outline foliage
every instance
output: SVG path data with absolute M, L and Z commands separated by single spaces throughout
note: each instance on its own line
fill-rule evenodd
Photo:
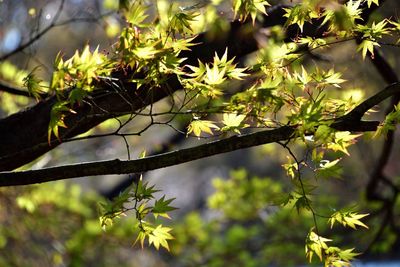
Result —
M 216 179 L 213 183 L 216 192 L 208 198 L 209 208 L 220 213 L 216 218 L 207 222 L 193 212 L 183 223 L 174 227 L 166 226 L 160 222 L 160 217 L 170 219 L 169 213 L 176 209 L 170 205 L 173 200 L 159 195 L 159 190 L 140 179 L 111 201 L 100 201 L 100 225 L 105 229 L 110 227 L 123 216 L 133 214 L 136 241 L 143 249 L 145 242 L 157 249 L 164 248 L 181 255 L 199 265 L 222 266 L 222 259 L 233 253 L 236 266 L 259 266 L 265 264 L 280 264 L 279 258 L 270 259 L 272 254 L 282 252 L 271 250 L 266 246 L 270 240 L 263 238 L 261 234 L 272 233 L 278 240 L 285 238 L 281 224 L 294 220 L 295 226 L 305 245 L 305 256 L 311 263 L 317 259 L 327 266 L 349 266 L 358 253 L 355 248 L 344 248 L 346 243 L 329 230 L 338 224 L 356 231 L 368 227 L 364 221 L 368 214 L 348 207 L 325 208 L 322 204 L 326 200 L 318 194 L 326 180 L 342 179 L 345 173 L 341 165 L 350 155 L 352 147 L 364 134 L 337 129 L 334 125 L 360 105 L 361 99 L 346 97 L 343 91 L 354 88 L 345 81 L 346 76 L 331 65 L 307 64 L 306 55 L 354 40 L 358 42 L 355 52 L 359 52 L 362 60 L 375 57 L 377 50 L 389 36 L 398 43 L 399 22 L 391 19 L 382 19 L 370 22 L 364 21 L 363 12 L 380 4 L 379 0 L 350 0 L 343 4 L 332 1 L 303 0 L 284 8 L 285 24 L 276 27 L 275 32 L 283 31 L 296 27 L 298 34 L 291 40 L 272 32 L 256 52 L 244 60 L 235 56 L 235 46 L 219 54 L 215 51 L 213 59 L 188 59 L 191 49 L 199 45 L 196 41 L 203 31 L 232 27 L 229 20 L 215 15 L 222 1 L 210 1 L 202 7 L 195 5 L 185 8 L 159 0 L 153 7 L 146 1 L 121 1 L 118 6 L 110 1 L 104 3 L 108 9 L 119 9 L 125 20 L 125 27 L 121 29 L 118 40 L 107 53 L 87 45 L 67 60 L 60 52 L 56 57 L 48 90 L 43 90 L 42 79 L 31 71 L 23 80 L 28 92 L 39 101 L 44 91 L 57 97 L 51 109 L 47 134 L 49 146 L 55 140 L 63 142 L 63 132 L 73 127 L 65 119 L 87 102 L 92 109 L 97 107 L 89 100 L 97 94 L 110 93 L 97 86 L 105 82 L 126 101 L 125 93 L 133 92 L 141 102 L 139 91 L 147 89 L 151 94 L 158 91 L 182 89 L 184 97 L 171 97 L 171 109 L 157 115 L 168 117 L 166 124 L 174 128 L 170 122 L 189 117 L 190 121 L 181 131 L 188 137 L 192 135 L 198 138 L 220 138 L 260 129 L 276 129 L 284 125 L 295 130 L 289 139 L 278 143 L 287 157 L 281 164 L 288 178 L 284 183 L 271 178 L 248 177 L 246 170 L 232 171 L 230 180 Z M 81 235 L 101 236 L 101 232 L 93 223 L 93 211 L 79 201 L 81 195 L 75 187 L 67 189 L 61 185 L 45 195 L 41 186 L 17 198 L 17 205 L 30 213 L 40 212 L 39 207 L 48 203 L 85 220 L 87 228 Z M 251 0 L 235 0 L 230 3 L 231 15 L 242 23 L 251 20 L 248 26 L 250 30 L 260 27 L 268 15 L 269 1 Z M 399 104 L 378 128 L 374 138 L 394 130 L 399 121 Z M 77 253 L 84 237 L 76 235 L 65 243 L 71 245 L 67 250 Z M 319 36 L 306 36 L 307 28 L 315 24 L 325 32 Z M 261 254 L 255 256 L 244 249 L 253 242 L 259 242 L 255 245 Z M 149 113 L 138 111 L 140 115 L 151 117 L 150 125 L 155 124 L 152 104 Z M 132 110 L 126 124 L 117 119 L 121 129 L 137 114 Z M 15 70 L 5 62 L 0 67 L 7 69 L 2 76 Z M 169 88 L 171 80 L 176 80 L 181 88 Z M 185 246 L 192 242 L 195 251 L 185 251 Z M 126 136 L 117 132 L 113 133 L 122 136 L 127 144 Z M 248 231 L 245 227 L 247 221 L 251 226 Z M 121 114 L 111 114 L 116 118 Z
M 296 205 L 294 199 L 288 202 L 281 197 L 286 193 L 280 182 L 264 177 L 249 177 L 244 168 L 231 172 L 228 179 L 217 178 L 213 180 L 215 191 L 208 199 L 209 209 L 221 212 L 211 219 L 205 220 L 197 213 L 188 214 L 183 222 L 174 227 L 177 239 L 172 242 L 172 253 L 177 253 L 178 262 L 183 262 L 188 266 L 196 266 L 200 264 L 207 264 L 207 266 L 222 266 L 225 260 L 234 257 L 232 261 L 233 266 L 237 266 L 294 265 L 303 256 L 304 238 L 302 232 L 311 229 L 306 239 L 306 250 L 307 258 L 311 261 L 315 255 L 319 260 L 324 259 L 326 266 L 349 266 L 352 259 L 359 254 L 350 249 L 343 249 L 328 245 L 332 240 L 321 236 L 315 232 L 330 233 L 330 229 L 327 224 L 318 224 L 318 230 L 314 227 L 313 214 L 309 209 L 299 209 L 297 216 L 293 216 L 293 210 Z M 343 211 L 334 212 L 328 221 L 332 223 L 336 220 L 350 227 L 357 225 L 365 226 L 359 219 L 366 216 L 365 214 L 357 214 L 344 208 Z M 338 200 L 333 196 L 327 197 L 322 194 L 313 196 L 314 208 L 318 209 L 317 218 L 325 219 L 322 214 L 333 212 L 327 205 L 336 203 Z M 293 229 L 287 229 L 289 224 Z M 187 244 L 192 244 L 188 249 Z M 288 253 L 292 256 L 287 258 Z
M 1 219 L 0 236 L 1 244 L 0 261 L 2 266 L 34 266 L 39 264 L 43 266 L 86 266 L 91 265 L 104 266 L 115 265 L 124 266 L 128 265 L 112 255 L 118 254 L 118 250 L 130 249 L 132 243 L 131 236 L 138 233 L 130 220 L 121 220 L 105 234 L 101 228 L 96 210 L 96 204 L 104 199 L 93 191 L 84 191 L 77 185 L 69 186 L 62 182 L 53 184 L 1 190 L 0 197 L 2 205 L 0 211 L 2 215 Z M 102 257 L 101 263 L 98 258 Z
M 153 214 L 155 219 L 159 216 L 170 219 L 168 212 L 173 211 L 175 208 L 169 205 L 174 199 L 165 199 L 165 195 L 155 201 L 153 205 L 148 204 L 150 200 L 154 199 L 154 194 L 159 190 L 155 190 L 153 186 L 149 186 L 140 179 L 137 184 L 134 184 L 111 201 L 101 205 L 101 211 L 100 224 L 104 229 L 108 226 L 112 225 L 115 219 L 125 215 L 129 211 L 133 211 L 138 222 L 136 227 L 139 229 L 139 233 L 135 243 L 139 242 L 143 248 L 146 238 L 148 239 L 149 245 L 153 245 L 157 250 L 161 246 L 168 250 L 169 250 L 168 240 L 174 239 L 170 233 L 169 233 L 172 229 L 161 224 L 154 224 L 145 218 L 150 214 Z M 133 203 L 133 207 L 125 207 L 126 203 Z

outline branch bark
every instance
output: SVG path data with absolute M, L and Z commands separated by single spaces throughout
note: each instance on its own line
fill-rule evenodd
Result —
M 75 164 L 33 170 L 13 172 L 0 172 L 0 187 L 8 186 L 25 185 L 88 176 L 101 175 L 139 173 L 176 165 L 216 155 L 250 147 L 287 140 L 294 138 L 296 126 L 284 126 L 273 130 L 267 130 L 239 136 L 235 136 L 190 148 L 175 151 L 135 160 L 122 161 L 118 159 Z M 335 123 L 335 127 L 343 129 L 349 126 L 349 130 L 356 130 L 371 131 L 375 129 L 379 123 L 372 121 L 368 122 L 364 121 L 353 122 L 345 121 Z
M 105 120 L 113 117 L 113 113 L 126 114 L 139 110 L 169 95 L 182 88 L 176 76 L 171 76 L 166 84 L 158 89 L 150 86 L 142 86 L 138 91 L 135 84 L 129 81 L 132 77 L 141 74 L 117 70 L 113 73 L 112 78 L 117 78 L 121 84 L 121 88 L 126 88 L 127 99 L 132 99 L 130 103 L 121 99 L 121 95 L 105 80 L 99 81 L 96 88 L 93 103 L 86 103 L 73 109 L 78 113 L 66 115 L 65 122 L 68 128 L 60 132 L 61 140 L 82 134 Z M 47 136 L 51 108 L 56 101 L 56 97 L 50 97 L 28 109 L 12 115 L 0 121 L 0 172 L 14 169 L 28 163 L 59 145 L 60 141 L 55 139 L 48 143 Z M 193 42 L 200 44 L 193 47 L 191 51 L 185 51 L 180 55 L 187 59 L 186 64 L 197 64 L 197 60 L 208 61 L 212 60 L 214 53 L 223 53 L 227 47 L 230 55 L 238 59 L 256 50 L 258 45 L 255 36 L 257 29 L 249 23 L 233 21 L 228 32 L 222 33 L 212 40 L 208 39 L 207 33 L 199 35 Z M 270 9 L 261 26 L 266 27 L 284 24 L 286 20 L 282 16 L 284 6 L 276 6 Z M 304 35 L 315 37 L 323 37 L 324 27 L 320 27 L 321 18 L 312 24 L 306 22 Z M 287 32 L 287 40 L 293 39 L 299 32 L 297 27 L 291 26 Z M 353 125 L 344 126 L 343 121 L 340 126 L 347 129 Z
M 399 93 L 400 91 L 400 84 L 399 82 L 395 82 L 386 87 L 378 93 L 364 101 L 343 117 L 344 120 L 360 120 L 365 113 L 370 109 L 376 105 L 380 103 L 386 99 Z
M 0 81 L 0 91 L 15 95 L 28 97 L 33 98 L 33 96 L 27 91 L 25 91 L 10 84 L 6 82 L 2 81 Z
M 85 176 L 113 174 L 124 174 L 149 171 L 179 164 L 219 154 L 263 144 L 275 142 L 290 139 L 294 132 L 294 127 L 285 126 L 274 130 L 258 132 L 241 136 L 235 136 L 194 147 L 180 150 L 140 159 L 128 161 L 114 160 L 68 165 L 64 166 L 17 172 L 5 172 L 0 174 L 0 186 L 23 185 L 59 180 Z
M 56 167 L 45 168 L 38 170 L 32 170 L 16 172 L 0 172 L 0 186 L 6 186 L 25 185 L 86 176 L 114 174 L 125 174 L 148 171 L 175 165 L 223 153 L 234 151 L 240 149 L 291 139 L 295 137 L 296 125 L 292 126 L 285 126 L 272 130 L 267 130 L 239 136 L 235 136 L 194 147 L 161 154 L 141 159 L 126 161 L 122 161 L 118 159 L 113 160 L 67 165 Z M 376 121 L 361 121 L 360 112 L 366 112 L 380 102 L 400 92 L 400 83 L 395 83 L 382 90 L 378 93 L 364 101 L 347 114 L 335 120 L 330 126 L 337 130 L 362 132 L 375 130 L 380 123 Z
M 99 82 L 94 93 L 97 94 L 94 105 L 84 104 L 75 108 L 76 114 L 67 114 L 65 121 L 68 129 L 60 131 L 61 140 L 82 134 L 105 120 L 113 117 L 112 113 L 127 114 L 141 109 L 169 95 L 182 88 L 176 77 L 172 75 L 162 88 L 153 88 L 149 86 L 142 86 L 140 90 L 136 90 L 136 84 L 128 82 L 132 77 L 141 74 L 117 70 L 111 76 L 120 81 L 121 88 L 126 88 L 126 99 L 132 99 L 132 103 L 127 103 L 105 79 Z M 59 145 L 61 141 L 54 139 L 48 145 L 47 136 L 51 108 L 57 100 L 54 96 L 48 98 L 32 107 L 1 120 L 0 121 L 0 171 L 11 170 L 28 163 Z M 187 59 L 184 64 L 196 65 L 199 59 L 204 62 L 211 61 L 215 53 L 222 54 L 227 47 L 230 55 L 238 59 L 258 49 L 257 42 L 254 35 L 256 30 L 250 23 L 242 23 L 238 21 L 233 21 L 229 31 L 220 33 L 213 39 L 209 39 L 208 33 L 201 34 L 192 41 L 200 45 L 192 47 L 192 51 L 183 51 L 180 56 Z M 270 10 L 271 16 L 282 11 L 283 5 Z M 277 25 L 282 21 L 271 21 L 270 25 Z M 101 117 L 92 115 L 103 112 L 108 111 Z M 106 92 L 103 96 L 98 92 Z

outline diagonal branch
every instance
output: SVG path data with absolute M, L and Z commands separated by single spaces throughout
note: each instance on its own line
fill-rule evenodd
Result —
M 345 115 L 345 116 L 341 119 L 360 120 L 365 113 L 376 105 L 380 103 L 384 100 L 390 97 L 399 93 L 400 93 L 400 83 L 396 82 L 391 84 L 381 91 L 373 96 L 372 96 L 360 104 L 356 107 L 350 112 Z
M 0 81 L 0 91 L 15 95 L 28 97 L 33 98 L 33 97 L 29 92 L 16 87 L 3 81 Z
M 0 171 L 11 170 L 30 162 L 60 144 L 59 140 L 52 140 L 50 147 L 47 141 L 47 133 L 50 117 L 51 108 L 57 100 L 56 97 L 50 97 L 30 108 L 0 120 Z M 94 93 L 109 92 L 106 96 L 95 97 L 96 106 L 111 113 L 130 114 L 134 109 L 138 110 L 167 96 L 182 88 L 176 77 L 170 77 L 163 88 L 151 88 L 151 86 L 143 86 L 137 92 L 135 83 L 128 82 L 132 77 L 141 74 L 123 70 L 116 70 L 109 79 L 116 79 L 124 84 L 121 88 L 129 88 L 130 97 L 134 102 L 129 104 L 121 100 L 121 95 L 114 92 L 114 88 L 105 80 L 99 82 Z M 227 32 L 222 32 L 218 38 L 210 40 L 207 33 L 198 35 L 192 42 L 200 45 L 192 47 L 191 51 L 182 51 L 180 56 L 187 59 L 185 64 L 196 65 L 198 59 L 204 62 L 211 61 L 215 53 L 222 54 L 227 47 L 230 54 L 238 59 L 257 50 L 257 42 L 253 32 L 248 31 L 247 25 L 235 20 Z M 72 137 L 87 131 L 110 117 L 105 116 L 101 118 L 90 118 L 91 114 L 98 113 L 90 106 L 85 104 L 75 109 L 78 114 L 70 114 L 66 115 L 65 121 L 69 129 L 60 134 L 63 139 Z M 281 10 L 277 8 L 269 14 L 272 14 Z
M 296 128 L 295 126 L 284 126 L 273 130 L 267 130 L 239 136 L 234 136 L 194 147 L 166 153 L 135 160 L 122 161 L 118 159 L 112 160 L 67 165 L 34 170 L 11 172 L 0 172 L 0 187 L 5 186 L 25 185 L 73 178 L 86 176 L 116 174 L 120 174 L 139 173 L 176 165 L 216 155 L 250 147 L 287 140 L 293 139 Z M 378 122 L 372 122 L 360 121 L 358 122 L 349 122 L 350 128 L 347 129 L 346 124 L 340 123 L 335 124 L 339 128 L 344 128 L 348 130 L 360 130 L 371 131 L 377 128 Z
M 290 139 L 294 135 L 295 127 L 285 126 L 274 130 L 263 131 L 240 136 L 235 136 L 190 148 L 180 150 L 140 159 L 128 161 L 114 160 L 68 165 L 37 170 L 33 170 L 17 172 L 8 172 L 0 173 L 0 186 L 24 185 L 85 176 L 113 174 L 125 174 L 149 171 L 179 164 L 215 155 L 249 147 Z
M 51 109 L 56 101 L 56 97 L 49 97 L 33 107 L 0 120 L 0 171 L 11 170 L 29 162 L 49 151 L 61 143 L 59 140 L 52 140 L 49 146 L 47 139 L 47 131 L 49 123 Z M 107 95 L 96 97 L 96 103 L 92 106 L 85 104 L 74 109 L 78 114 L 68 114 L 65 119 L 68 129 L 60 133 L 61 139 L 70 138 L 87 131 L 110 117 L 113 112 L 128 114 L 135 109 L 140 109 L 182 89 L 176 77 L 171 77 L 166 85 L 161 88 L 142 87 L 139 91 L 135 90 L 137 84 L 127 82 L 134 76 L 138 74 L 117 70 L 110 79 L 116 78 L 124 84 L 123 88 L 130 88 L 129 93 L 134 102 L 129 104 L 121 100 L 121 95 L 114 92 L 104 80 L 97 84 L 95 93 L 106 91 Z M 196 65 L 198 59 L 204 62 L 211 61 L 215 53 L 223 53 L 227 47 L 229 54 L 239 59 L 257 50 L 258 46 L 255 36 L 257 28 L 251 27 L 253 31 L 248 29 L 251 22 L 245 23 L 233 21 L 229 30 L 220 34 L 216 39 L 210 40 L 207 33 L 198 35 L 192 42 L 199 44 L 193 47 L 191 51 L 182 51 L 180 56 L 187 59 L 186 64 Z M 286 20 L 282 15 L 284 6 L 276 6 L 268 10 L 268 15 L 264 18 L 262 26 L 267 27 L 284 24 Z M 325 31 L 320 25 L 321 19 L 306 24 L 304 34 L 311 37 L 322 37 Z M 299 30 L 294 26 L 290 26 L 287 30 L 287 39 L 291 40 L 297 36 Z M 110 112 L 103 117 L 94 117 L 90 115 L 101 113 L 96 108 Z M 344 126 L 342 121 L 341 127 L 348 130 L 351 125 Z
M 38 170 L 33 170 L 14 172 L 0 172 L 0 186 L 25 185 L 79 177 L 85 176 L 115 174 L 124 174 L 148 171 L 175 165 L 219 154 L 260 145 L 291 139 L 295 137 L 294 135 L 297 126 L 284 126 L 276 129 L 257 132 L 239 136 L 234 136 L 194 147 L 166 153 L 135 160 L 123 161 L 117 159 L 113 160 L 68 165 L 46 168 Z M 360 121 L 361 117 L 371 108 L 393 95 L 400 92 L 400 83 L 395 83 L 382 90 L 373 96 L 364 101 L 347 114 L 342 117 L 336 119 L 331 125 L 332 128 L 342 131 L 355 131 L 362 132 L 375 130 L 380 122 L 372 121 Z
M 369 181 L 367 185 L 366 191 L 366 195 L 369 200 L 379 200 L 383 202 L 383 208 L 389 207 L 391 206 L 386 203 L 390 204 L 391 200 L 383 196 L 382 192 L 378 192 L 378 184 L 384 180 L 384 169 L 388 162 L 393 149 L 394 139 L 395 130 L 390 130 L 387 134 L 377 161 L 376 165 L 371 173 Z M 398 83 L 398 79 L 397 75 L 393 69 L 387 61 L 383 56 L 380 50 L 374 48 L 374 57 L 370 57 L 373 64 L 376 68 L 382 77 L 386 82 L 395 84 Z M 400 100 L 400 93 L 398 93 L 393 95 L 390 104 L 384 114 L 388 114 L 393 111 L 395 105 L 397 105 Z M 395 191 L 398 189 L 393 185 L 388 187 Z

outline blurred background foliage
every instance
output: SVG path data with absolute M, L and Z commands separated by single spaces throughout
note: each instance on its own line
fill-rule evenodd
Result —
M 124 217 L 106 231 L 102 230 L 99 220 L 98 205 L 107 201 L 109 190 L 126 178 L 117 176 L 86 178 L 26 187 L 4 188 L 0 189 L 0 266 L 243 266 L 283 266 L 305 264 L 304 249 L 305 234 L 313 225 L 312 217 L 308 211 L 297 210 L 288 197 L 292 182 L 286 176 L 281 165 L 285 158 L 285 150 L 275 144 L 240 151 L 145 174 L 145 178 L 169 197 L 177 197 L 173 204 L 180 209 L 172 213 L 173 239 L 171 252 L 133 245 L 137 233 L 133 216 Z M 109 52 L 124 24 L 118 11 L 120 1 L 102 0 L 66 0 L 56 25 L 51 25 L 61 1 L 2 0 L 0 4 L 0 57 L 16 48 L 50 25 L 50 30 L 26 49 L 0 62 L 0 79 L 14 86 L 22 86 L 24 78 L 32 71 L 46 83 L 51 77 L 54 59 L 60 51 L 67 58 L 87 44 Z M 366 203 L 363 193 L 370 168 L 376 160 L 380 145 L 361 139 L 350 151 L 351 156 L 342 161 L 344 171 L 339 179 L 319 180 L 320 185 L 313 200 L 319 213 L 329 215 L 337 209 L 373 210 L 375 203 Z M 322 56 L 328 60 L 318 64 L 329 66 L 334 62 L 335 68 L 341 72 L 353 87 L 351 91 L 336 91 L 331 93 L 347 95 L 359 100 L 383 85 L 372 66 L 363 63 L 361 56 L 354 54 L 356 44 L 344 43 L 323 52 Z M 380 214 L 372 214 L 366 221 L 371 230 L 362 229 L 351 234 L 340 228 L 330 229 L 329 225 L 320 225 L 320 232 L 326 232 L 347 247 L 355 246 L 368 252 L 363 257 L 376 259 L 394 257 L 400 248 L 399 235 L 388 228 L 379 233 Z M 106 138 L 88 140 L 83 143 L 65 143 L 26 167 L 37 168 L 64 163 L 127 157 L 123 140 L 111 136 Z M 135 136 L 127 138 L 137 155 L 143 150 L 154 151 L 162 150 L 163 142 L 176 134 L 172 128 L 155 125 L 140 140 Z M 196 31 L 201 32 L 209 21 L 214 21 L 215 33 L 229 26 L 225 18 L 233 17 L 223 1 L 215 1 L 207 6 Z M 34 99 L 0 92 L 0 116 L 4 117 L 34 103 Z M 398 1 L 389 1 L 373 17 L 398 16 L 400 5 Z M 398 143 L 386 169 L 388 175 L 397 177 L 400 172 Z M 390 47 L 382 47 L 394 69 L 399 69 L 398 51 Z M 103 133 L 119 125 L 112 120 L 97 127 L 92 132 Z M 188 147 L 193 141 L 189 138 L 168 144 L 170 148 Z M 145 118 L 139 118 L 126 131 L 136 131 L 148 123 Z M 150 3 L 166 10 L 172 2 L 159 0 Z M 180 1 L 176 7 L 192 7 L 197 1 Z M 158 109 L 169 107 L 166 99 L 159 104 Z M 316 64 L 312 59 L 304 59 L 310 67 Z M 272 29 L 279 40 L 281 29 Z M 188 120 L 183 115 L 177 122 Z M 281 203 L 287 203 L 283 209 Z M 397 214 L 400 205 L 396 205 Z M 383 116 L 379 113 L 372 116 Z

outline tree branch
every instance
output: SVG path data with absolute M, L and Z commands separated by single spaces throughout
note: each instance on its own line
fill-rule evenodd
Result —
M 84 104 L 78 107 L 73 107 L 77 114 L 66 114 L 65 122 L 69 129 L 59 131 L 62 139 L 69 138 L 85 132 L 107 119 L 112 118 L 114 112 L 129 114 L 163 98 L 182 88 L 175 76 L 171 76 L 166 84 L 160 88 L 153 88 L 149 86 L 142 86 L 140 90 L 136 90 L 136 83 L 127 82 L 141 73 L 127 72 L 123 70 L 116 70 L 111 77 L 121 82 L 122 88 L 130 88 L 125 92 L 133 102 L 121 101 L 121 95 L 106 81 L 100 81 L 96 86 L 95 94 L 105 91 L 107 95 L 94 97 L 95 105 Z M 47 131 L 49 123 L 51 109 L 56 101 L 56 97 L 49 97 L 33 107 L 0 120 L 0 171 L 12 170 L 29 162 L 49 151 L 61 143 L 59 140 L 52 140 L 49 146 L 47 140 Z M 191 51 L 182 51 L 180 56 L 187 59 L 185 63 L 195 65 L 199 59 L 205 62 L 210 61 L 216 52 L 222 54 L 227 47 L 230 55 L 238 59 L 258 49 L 258 45 L 254 34 L 258 29 L 251 27 L 252 31 L 248 29 L 252 22 L 244 23 L 233 21 L 228 32 L 221 32 L 216 38 L 211 40 L 206 33 L 198 35 L 192 42 L 200 44 L 193 47 Z M 283 25 L 287 19 L 282 18 L 283 6 L 277 6 L 268 10 L 268 14 L 263 21 L 263 26 Z M 314 37 L 323 37 L 324 29 L 320 25 L 321 20 L 315 20 L 313 24 L 306 23 L 304 35 Z M 295 38 L 299 34 L 298 28 L 292 25 L 287 32 L 287 40 Z M 342 121 L 341 127 L 348 130 L 352 125 L 345 126 Z M 91 116 L 95 114 L 101 114 L 105 116 Z
M 17 172 L 0 172 L 0 186 L 24 185 L 85 176 L 113 174 L 124 174 L 149 171 L 179 164 L 211 156 L 236 150 L 286 140 L 290 140 L 295 132 L 297 126 L 285 126 L 272 130 L 267 130 L 239 136 L 235 136 L 194 147 L 153 156 L 142 159 L 127 161 L 114 160 L 85 163 L 46 168 L 38 170 L 32 170 Z M 380 123 L 376 121 L 360 121 L 361 117 L 371 108 L 391 96 L 400 92 L 400 83 L 395 83 L 382 90 L 373 96 L 361 103 L 350 112 L 342 117 L 336 119 L 330 126 L 336 130 L 345 131 L 355 131 L 362 132 L 375 130 Z
M 273 130 L 267 130 L 239 136 L 234 136 L 194 147 L 166 153 L 135 160 L 122 161 L 118 159 L 113 160 L 74 164 L 33 170 L 13 172 L 0 172 L 0 187 L 32 184 L 86 176 L 116 174 L 125 174 L 148 171 L 176 165 L 204 158 L 245 148 L 281 141 L 288 140 L 294 137 L 296 126 L 284 126 Z M 348 122 L 348 124 L 341 122 L 334 125 L 336 127 L 349 130 L 358 130 L 371 131 L 377 128 L 378 122 L 358 121 L 360 122 Z M 345 125 L 351 125 L 348 129 Z
M 360 120 L 365 113 L 376 105 L 380 103 L 387 98 L 397 94 L 400 93 L 400 82 L 395 82 L 397 83 L 393 83 L 382 90 L 373 96 L 364 101 L 356 107 L 350 112 L 344 116 L 343 115 L 342 119 L 347 120 Z
M 128 161 L 114 160 L 75 164 L 34 170 L 15 172 L 4 172 L 0 173 L 0 186 L 24 185 L 85 176 L 115 174 L 126 174 L 138 172 L 143 172 L 158 169 L 183 163 L 211 156 L 236 150 L 269 143 L 290 139 L 293 135 L 295 127 L 285 126 L 274 130 L 263 131 L 240 136 L 235 136 L 190 148 L 180 150 L 140 159 Z
M 382 208 L 385 209 L 393 199 L 387 197 L 382 191 L 380 187 L 378 187 L 379 183 L 383 181 L 385 176 L 384 173 L 384 169 L 388 162 L 393 149 L 394 139 L 395 130 L 390 130 L 387 134 L 385 139 L 379 156 L 376 161 L 376 165 L 371 173 L 370 178 L 366 187 L 366 195 L 367 199 L 372 200 L 377 200 L 383 202 Z M 381 52 L 381 51 L 376 48 L 374 50 L 374 57 L 370 56 L 371 61 L 378 71 L 382 77 L 386 82 L 395 84 L 398 83 L 398 78 L 396 73 L 384 57 Z M 398 92 L 392 96 L 390 104 L 385 112 L 386 115 L 393 111 L 395 106 L 400 100 L 400 93 Z M 392 191 L 396 191 L 398 189 L 394 186 L 388 186 Z
M 88 104 L 84 104 L 74 109 L 78 114 L 66 114 L 65 122 L 69 128 L 60 132 L 61 139 L 69 138 L 85 132 L 102 122 L 112 117 L 111 113 L 129 114 L 174 93 L 182 88 L 175 75 L 171 76 L 162 88 L 153 88 L 149 86 L 143 86 L 136 92 L 136 84 L 128 81 L 141 74 L 123 70 L 115 70 L 110 79 L 117 79 L 121 84 L 121 88 L 128 88 L 127 93 L 134 103 L 126 103 L 110 84 L 105 80 L 101 80 L 96 86 L 94 93 L 108 92 L 107 96 L 95 98 L 96 106 L 100 108 L 101 112 Z M 51 109 L 56 101 L 56 97 L 50 97 L 30 108 L 0 120 L 0 171 L 11 170 L 30 162 L 60 144 L 60 140 L 52 140 L 50 146 L 47 141 L 47 131 L 49 123 Z M 247 26 L 252 22 L 244 23 L 233 21 L 228 32 L 221 32 L 216 39 L 210 39 L 207 33 L 198 35 L 192 42 L 200 45 L 192 47 L 191 51 L 182 51 L 180 57 L 188 59 L 183 63 L 194 65 L 198 64 L 198 59 L 204 62 L 212 61 L 215 53 L 223 54 L 227 47 L 230 55 L 238 59 L 258 49 L 254 32 L 250 32 Z M 101 113 L 105 110 L 111 114 L 94 118 L 90 115 Z M 268 13 L 273 14 L 280 11 L 279 7 Z
M 133 111 L 138 110 L 165 97 L 182 88 L 176 76 L 171 76 L 168 80 L 164 87 L 160 88 L 149 85 L 145 85 L 138 89 L 136 87 L 136 83 L 128 82 L 129 76 L 121 80 L 121 88 L 130 88 L 121 92 L 131 99 L 131 102 L 127 103 L 121 94 L 104 81 L 99 82 L 97 86 L 97 96 L 93 97 L 91 103 L 87 103 L 74 107 L 76 114 L 68 113 L 65 118 L 65 122 L 68 127 L 60 132 L 61 139 L 69 138 L 85 132 L 102 122 L 113 117 L 113 113 L 123 113 L 128 114 Z M 62 142 L 54 138 L 49 145 L 47 138 L 47 133 L 50 117 L 50 112 L 52 107 L 58 99 L 54 96 L 39 103 L 33 107 L 0 120 L 0 170 L 10 170 L 29 162 L 52 149 Z M 15 129 L 23 127 L 23 130 L 19 129 L 14 131 L 9 129 Z M 118 71 L 113 75 L 118 76 Z
M 140 176 L 146 174 L 143 172 L 139 173 L 133 173 L 128 175 L 118 183 L 110 187 L 105 188 L 101 191 L 101 195 L 105 197 L 110 200 L 117 196 L 122 192 L 134 182 L 139 180 Z M 170 151 L 172 146 L 176 146 L 180 144 L 186 140 L 185 135 L 179 132 L 175 132 L 173 135 L 168 138 L 168 141 L 164 142 L 159 148 L 158 146 L 149 151 L 146 151 L 146 155 L 150 156 L 154 156 L 158 154 L 162 154 L 166 153 Z M 182 127 L 185 128 L 187 127 Z
M 23 96 L 33 98 L 33 96 L 27 91 L 25 91 L 19 88 L 17 88 L 3 81 L 0 81 L 0 91 L 6 92 L 14 95 Z

